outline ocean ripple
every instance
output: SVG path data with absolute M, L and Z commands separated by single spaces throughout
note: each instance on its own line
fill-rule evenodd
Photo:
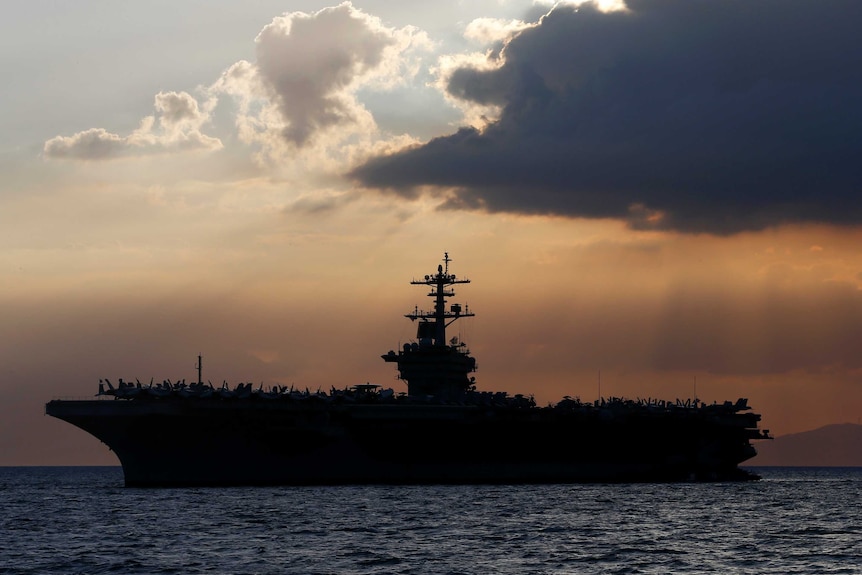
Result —
M 124 489 L 120 468 L 0 468 L 0 574 L 196 574 L 200 573 L 275 574 L 506 574 L 797 573 L 861 573 L 862 527 L 857 517 L 862 485 L 862 469 L 760 469 L 763 481 L 734 484 L 661 484 L 493 486 L 376 486 L 190 489 Z

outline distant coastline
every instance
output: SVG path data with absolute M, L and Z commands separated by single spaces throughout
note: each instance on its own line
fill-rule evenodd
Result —
M 772 440 L 758 442 L 756 446 L 758 453 L 756 457 L 744 463 L 745 466 L 819 467 L 862 467 L 862 425 L 849 423 L 833 424 L 809 431 L 779 436 Z

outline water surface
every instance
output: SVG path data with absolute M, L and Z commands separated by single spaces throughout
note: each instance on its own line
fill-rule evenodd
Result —
M 427 574 L 758 573 L 862 573 L 862 528 L 859 505 L 862 500 L 862 469 L 761 468 L 762 481 L 730 484 L 663 484 L 500 486 L 381 486 L 165 489 L 125 489 L 119 467 L 79 468 L 0 468 L 0 573 L 67 574 L 114 573 L 360 574 L 379 573 Z

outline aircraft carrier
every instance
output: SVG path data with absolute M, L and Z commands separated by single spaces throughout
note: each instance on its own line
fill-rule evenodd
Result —
M 427 312 L 416 308 L 405 316 L 418 325 L 416 339 L 382 355 L 383 361 L 394 363 L 407 392 L 397 392 L 373 384 L 333 385 L 328 392 L 308 392 L 281 385 L 266 389 L 245 383 L 217 387 L 202 381 L 200 356 L 197 382 L 100 382 L 98 396 L 91 400 L 53 400 L 46 404 L 46 413 L 85 430 L 106 444 L 118 456 L 127 486 L 413 484 L 730 481 L 758 478 L 738 466 L 756 454 L 752 441 L 769 438 L 745 399 L 707 405 L 698 401 L 608 398 L 587 402 L 567 397 L 552 405 L 538 407 L 531 396 L 478 390 L 473 375 L 477 365 L 463 341 L 447 338 L 446 329 L 457 320 L 475 315 L 465 306 L 448 301 L 455 296 L 454 286 L 470 282 L 450 272 L 448 252 L 435 272 L 410 283 L 429 288 L 434 308 Z

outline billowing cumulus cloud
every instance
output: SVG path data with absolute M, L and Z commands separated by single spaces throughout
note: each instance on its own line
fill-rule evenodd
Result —
M 201 133 L 201 126 L 209 120 L 209 109 L 215 102 L 210 102 L 202 110 L 194 96 L 184 92 L 161 92 L 155 96 L 154 106 L 158 116 L 149 116 L 143 119 L 138 129 L 126 136 L 111 133 L 101 128 L 94 128 L 69 136 L 58 136 L 49 140 L 44 144 L 43 153 L 45 157 L 55 159 L 98 160 L 182 150 L 216 150 L 222 147 L 221 140 Z
M 418 54 L 430 48 L 431 44 L 424 33 L 412 26 L 399 29 L 386 27 L 380 20 L 353 7 L 348 1 L 335 7 L 326 8 L 314 13 L 294 12 L 273 19 L 256 37 L 256 63 L 241 61 L 230 67 L 212 87 L 213 92 L 231 94 L 239 103 L 241 109 L 236 122 L 243 141 L 260 144 L 267 155 L 277 156 L 304 148 L 329 148 L 329 152 L 351 139 L 372 139 L 377 128 L 372 116 L 356 97 L 357 89 L 366 88 L 379 90 L 390 88 L 417 74 Z
M 240 141 L 258 147 L 261 159 L 283 161 L 287 158 L 297 159 L 297 151 L 305 154 L 297 161 L 307 167 L 313 163 L 334 172 L 389 145 L 403 146 L 409 137 L 380 134 L 372 115 L 357 98 L 357 90 L 388 90 L 415 76 L 420 69 L 421 55 L 433 47 L 425 33 L 414 27 L 393 28 L 385 26 L 380 20 L 345 3 L 312 13 L 292 12 L 275 18 L 261 30 L 256 39 L 256 61 L 241 60 L 232 65 L 207 89 L 203 105 L 186 92 L 162 92 L 155 96 L 156 115 L 144 118 L 138 129 L 124 136 L 96 127 L 70 136 L 58 136 L 45 142 L 44 157 L 95 160 L 181 150 L 222 148 L 221 140 L 201 133 L 220 98 L 229 94 L 237 103 L 235 122 Z
M 96 160 L 112 158 L 122 156 L 131 146 L 132 137 L 124 138 L 100 128 L 94 128 L 77 133 L 71 137 L 58 136 L 46 142 L 43 149 L 44 155 L 50 158 L 63 158 Z
M 862 113 L 862 37 L 858 33 L 862 4 L 853 0 L 718 0 L 707 2 L 684 0 L 629 0 L 627 9 L 604 11 L 592 4 L 559 4 L 537 23 L 513 35 L 500 52 L 488 53 L 493 65 L 456 67 L 445 71 L 447 95 L 475 105 L 500 107 L 499 118 L 483 127 L 466 127 L 420 146 L 372 159 L 352 173 L 361 184 L 414 196 L 417 189 L 438 189 L 448 208 L 627 220 L 632 227 L 726 234 L 795 222 L 862 223 Z
M 187 93 L 163 92 L 156 95 L 155 100 L 155 106 L 160 115 L 159 122 L 166 131 L 172 132 L 198 129 L 208 118 L 208 114 L 203 113 L 199 108 L 197 100 Z
M 390 33 L 377 20 L 354 9 L 347 3 L 335 8 L 325 9 L 314 15 L 295 13 L 276 18 L 261 31 L 257 39 L 257 67 L 263 87 L 285 121 L 283 136 L 289 141 L 301 146 L 316 130 L 356 121 L 356 103 L 345 94 L 345 90 L 359 77 L 380 64 L 384 50 L 394 43 Z M 325 39 L 338 39 L 334 43 Z

